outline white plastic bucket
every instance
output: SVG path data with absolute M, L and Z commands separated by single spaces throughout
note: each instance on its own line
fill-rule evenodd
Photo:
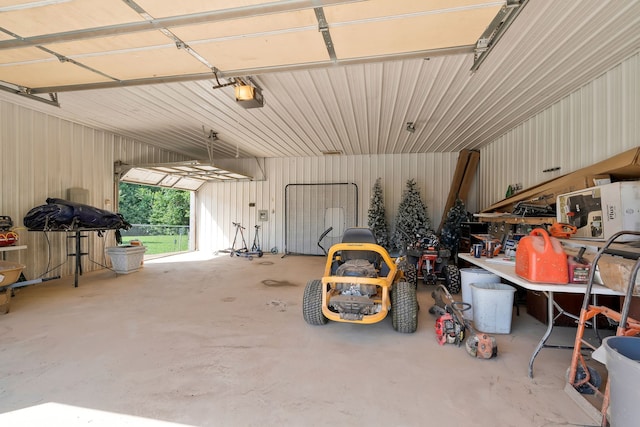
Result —
M 474 283 L 470 285 L 472 292 L 473 318 L 475 329 L 481 332 L 509 334 L 511 330 L 511 326 L 514 296 L 516 289 L 508 284 L 498 283 Z
M 472 294 L 470 286 L 473 283 L 500 283 L 500 277 L 488 271 L 481 268 L 464 268 L 460 270 L 461 279 L 462 301 L 465 303 L 472 305 Z M 465 310 L 463 313 L 464 318 L 468 320 L 473 320 L 473 305 L 471 309 Z
M 119 274 L 126 274 L 138 271 L 142 265 L 146 248 L 145 246 L 139 246 L 123 245 L 125 246 L 109 247 L 104 250 L 111 260 L 114 271 Z
M 640 410 L 637 399 L 640 380 L 640 338 L 627 336 L 612 336 L 603 339 L 603 346 L 606 351 L 606 364 L 610 381 L 610 403 L 609 412 L 611 425 L 617 427 L 636 427 L 640 419 Z

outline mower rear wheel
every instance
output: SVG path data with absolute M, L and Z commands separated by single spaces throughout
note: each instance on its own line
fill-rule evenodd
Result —
M 324 325 L 329 321 L 322 312 L 322 281 L 317 279 L 308 282 L 305 288 L 303 299 L 303 315 L 306 322 L 312 325 Z
M 445 267 L 444 271 L 446 287 L 451 294 L 458 294 L 461 289 L 461 280 L 459 268 L 455 265 L 450 264 Z
M 414 333 L 417 328 L 417 320 L 418 306 L 416 292 L 416 288 L 410 283 L 402 281 L 395 284 L 392 289 L 391 301 L 392 321 L 393 328 L 397 331 L 403 333 Z

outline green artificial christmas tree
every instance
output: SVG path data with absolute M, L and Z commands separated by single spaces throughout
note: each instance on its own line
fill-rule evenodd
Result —
M 383 192 L 381 182 L 381 178 L 378 178 L 375 182 L 368 212 L 368 226 L 373 232 L 379 245 L 383 246 L 385 249 L 389 250 L 389 240 L 388 227 L 386 219 L 383 197 Z
M 453 255 L 457 254 L 460 239 L 461 229 L 461 223 L 468 220 L 468 215 L 463 201 L 458 198 L 455 202 L 454 206 L 450 209 L 444 222 L 441 234 L 440 242 L 443 247 L 449 249 Z
M 395 228 L 393 236 L 393 243 L 397 249 L 403 252 L 409 247 L 415 246 L 419 239 L 419 236 L 425 236 L 431 228 L 431 224 L 427 214 L 427 208 L 422 200 L 415 180 L 412 179 L 407 181 L 406 187 L 401 200 L 395 222 Z

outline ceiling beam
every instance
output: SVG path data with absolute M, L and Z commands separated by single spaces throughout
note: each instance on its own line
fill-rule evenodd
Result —
M 176 27 L 210 22 L 221 21 L 294 11 L 336 5 L 359 2 L 364 0 L 284 0 L 254 5 L 176 16 L 154 19 L 150 21 L 143 21 L 64 32 L 28 37 L 22 37 L 11 40 L 0 41 L 0 50 L 29 47 L 55 43 L 74 41 L 146 31 L 159 30 L 169 27 Z M 10 34 L 10 32 L 0 28 L 5 33 Z

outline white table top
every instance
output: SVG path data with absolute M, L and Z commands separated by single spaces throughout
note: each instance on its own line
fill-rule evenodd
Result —
M 17 246 L 6 246 L 0 247 L 0 252 L 4 252 L 8 251 L 19 250 L 27 249 L 27 246 L 25 245 L 21 245 Z
M 562 284 L 534 283 L 522 278 L 515 273 L 515 263 L 505 263 L 502 257 L 490 258 L 483 257 L 477 258 L 469 254 L 458 254 L 459 258 L 493 273 L 504 279 L 529 290 L 544 292 L 574 293 L 583 294 L 586 292 L 586 284 Z M 624 292 L 620 292 L 595 283 L 592 287 L 592 294 L 603 295 L 615 295 L 624 296 Z

